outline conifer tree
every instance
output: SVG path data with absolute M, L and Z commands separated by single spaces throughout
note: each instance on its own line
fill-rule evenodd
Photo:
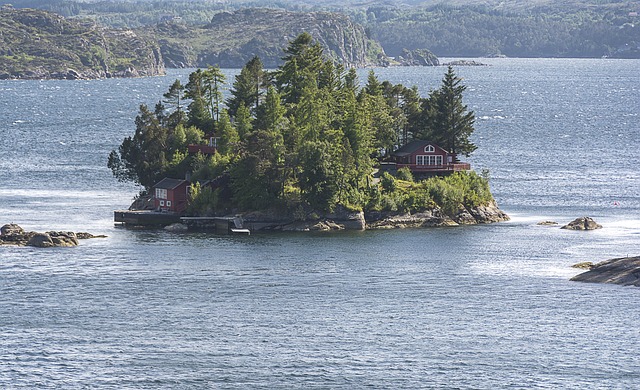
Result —
M 268 84 L 268 80 L 267 74 L 263 69 L 263 65 L 259 57 L 255 56 L 242 68 L 239 74 L 235 76 L 233 87 L 230 91 L 232 97 L 226 101 L 229 113 L 234 118 L 241 104 L 243 104 L 255 114 L 259 105 L 264 90 Z
M 469 111 L 467 106 L 462 103 L 462 95 L 466 88 L 462 83 L 462 79 L 457 76 L 450 65 L 439 89 L 431 92 L 430 97 L 423 102 L 421 124 L 424 128 L 418 134 L 418 138 L 427 139 L 438 144 L 442 147 L 453 153 L 469 156 L 477 147 L 469 139 L 474 130 L 475 116 L 473 111 Z

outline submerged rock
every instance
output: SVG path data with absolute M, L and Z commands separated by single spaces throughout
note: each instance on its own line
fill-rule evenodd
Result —
M 572 281 L 577 281 L 595 283 L 609 283 L 627 286 L 635 286 L 640 287 L 640 256 L 636 257 L 629 257 L 613 259 L 602 262 L 592 266 L 590 270 L 571 278 Z
M 560 229 L 575 230 L 593 230 L 602 228 L 602 226 L 596 223 L 592 218 L 588 217 L 582 217 L 577 219 L 564 226 Z
M 550 221 L 546 220 L 548 221 L 542 221 L 537 223 L 537 225 L 544 226 L 553 226 L 558 225 L 558 223 L 554 221 Z

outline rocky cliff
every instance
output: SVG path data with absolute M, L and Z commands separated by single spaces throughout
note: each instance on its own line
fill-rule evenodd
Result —
M 280 65 L 284 47 L 299 34 L 305 31 L 310 33 L 323 47 L 326 55 L 347 66 L 361 67 L 367 65 L 379 64 L 378 57 L 383 57 L 384 53 L 378 44 L 368 39 L 362 26 L 354 23 L 345 15 L 326 12 L 294 12 L 278 9 L 253 8 L 230 12 L 222 12 L 213 17 L 210 24 L 203 26 L 189 26 L 173 22 L 163 23 L 143 30 L 147 36 L 156 38 L 160 44 L 163 56 L 168 67 L 203 67 L 210 65 L 233 68 L 243 67 L 255 55 L 260 57 L 266 68 L 273 68 Z
M 89 79 L 100 78 L 150 76 L 164 74 L 164 64 L 158 45 L 152 41 L 141 37 L 131 30 L 109 30 L 101 27 L 90 21 L 67 19 L 59 15 L 39 10 L 25 9 L 13 9 L 6 7 L 0 10 L 0 79 Z

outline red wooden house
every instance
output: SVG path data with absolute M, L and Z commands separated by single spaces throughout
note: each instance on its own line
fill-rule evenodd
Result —
M 159 211 L 182 213 L 186 210 L 190 183 L 186 180 L 167 178 L 165 178 L 154 185 L 154 201 L 155 209 Z
M 403 167 L 407 167 L 415 177 L 431 176 L 448 174 L 457 171 L 470 170 L 470 164 L 457 161 L 456 155 L 445 150 L 432 142 L 421 140 L 414 140 L 395 151 L 392 155 L 391 169 L 396 170 Z

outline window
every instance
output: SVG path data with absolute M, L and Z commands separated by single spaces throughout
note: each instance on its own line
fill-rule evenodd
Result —
M 164 200 L 160 200 L 159 204 L 160 204 L 161 207 L 164 207 L 165 203 L 165 201 Z
M 439 155 L 417 155 L 416 158 L 416 164 L 419 165 L 429 165 L 436 166 L 443 165 L 443 156 Z
M 171 207 L 172 202 L 169 200 L 167 200 L 166 203 L 167 207 Z
M 155 194 L 157 199 L 166 199 L 167 197 L 167 189 L 157 188 L 155 189 L 156 193 Z
M 427 145 L 424 150 L 424 151 L 428 153 L 432 153 L 435 152 L 435 148 L 431 145 Z

